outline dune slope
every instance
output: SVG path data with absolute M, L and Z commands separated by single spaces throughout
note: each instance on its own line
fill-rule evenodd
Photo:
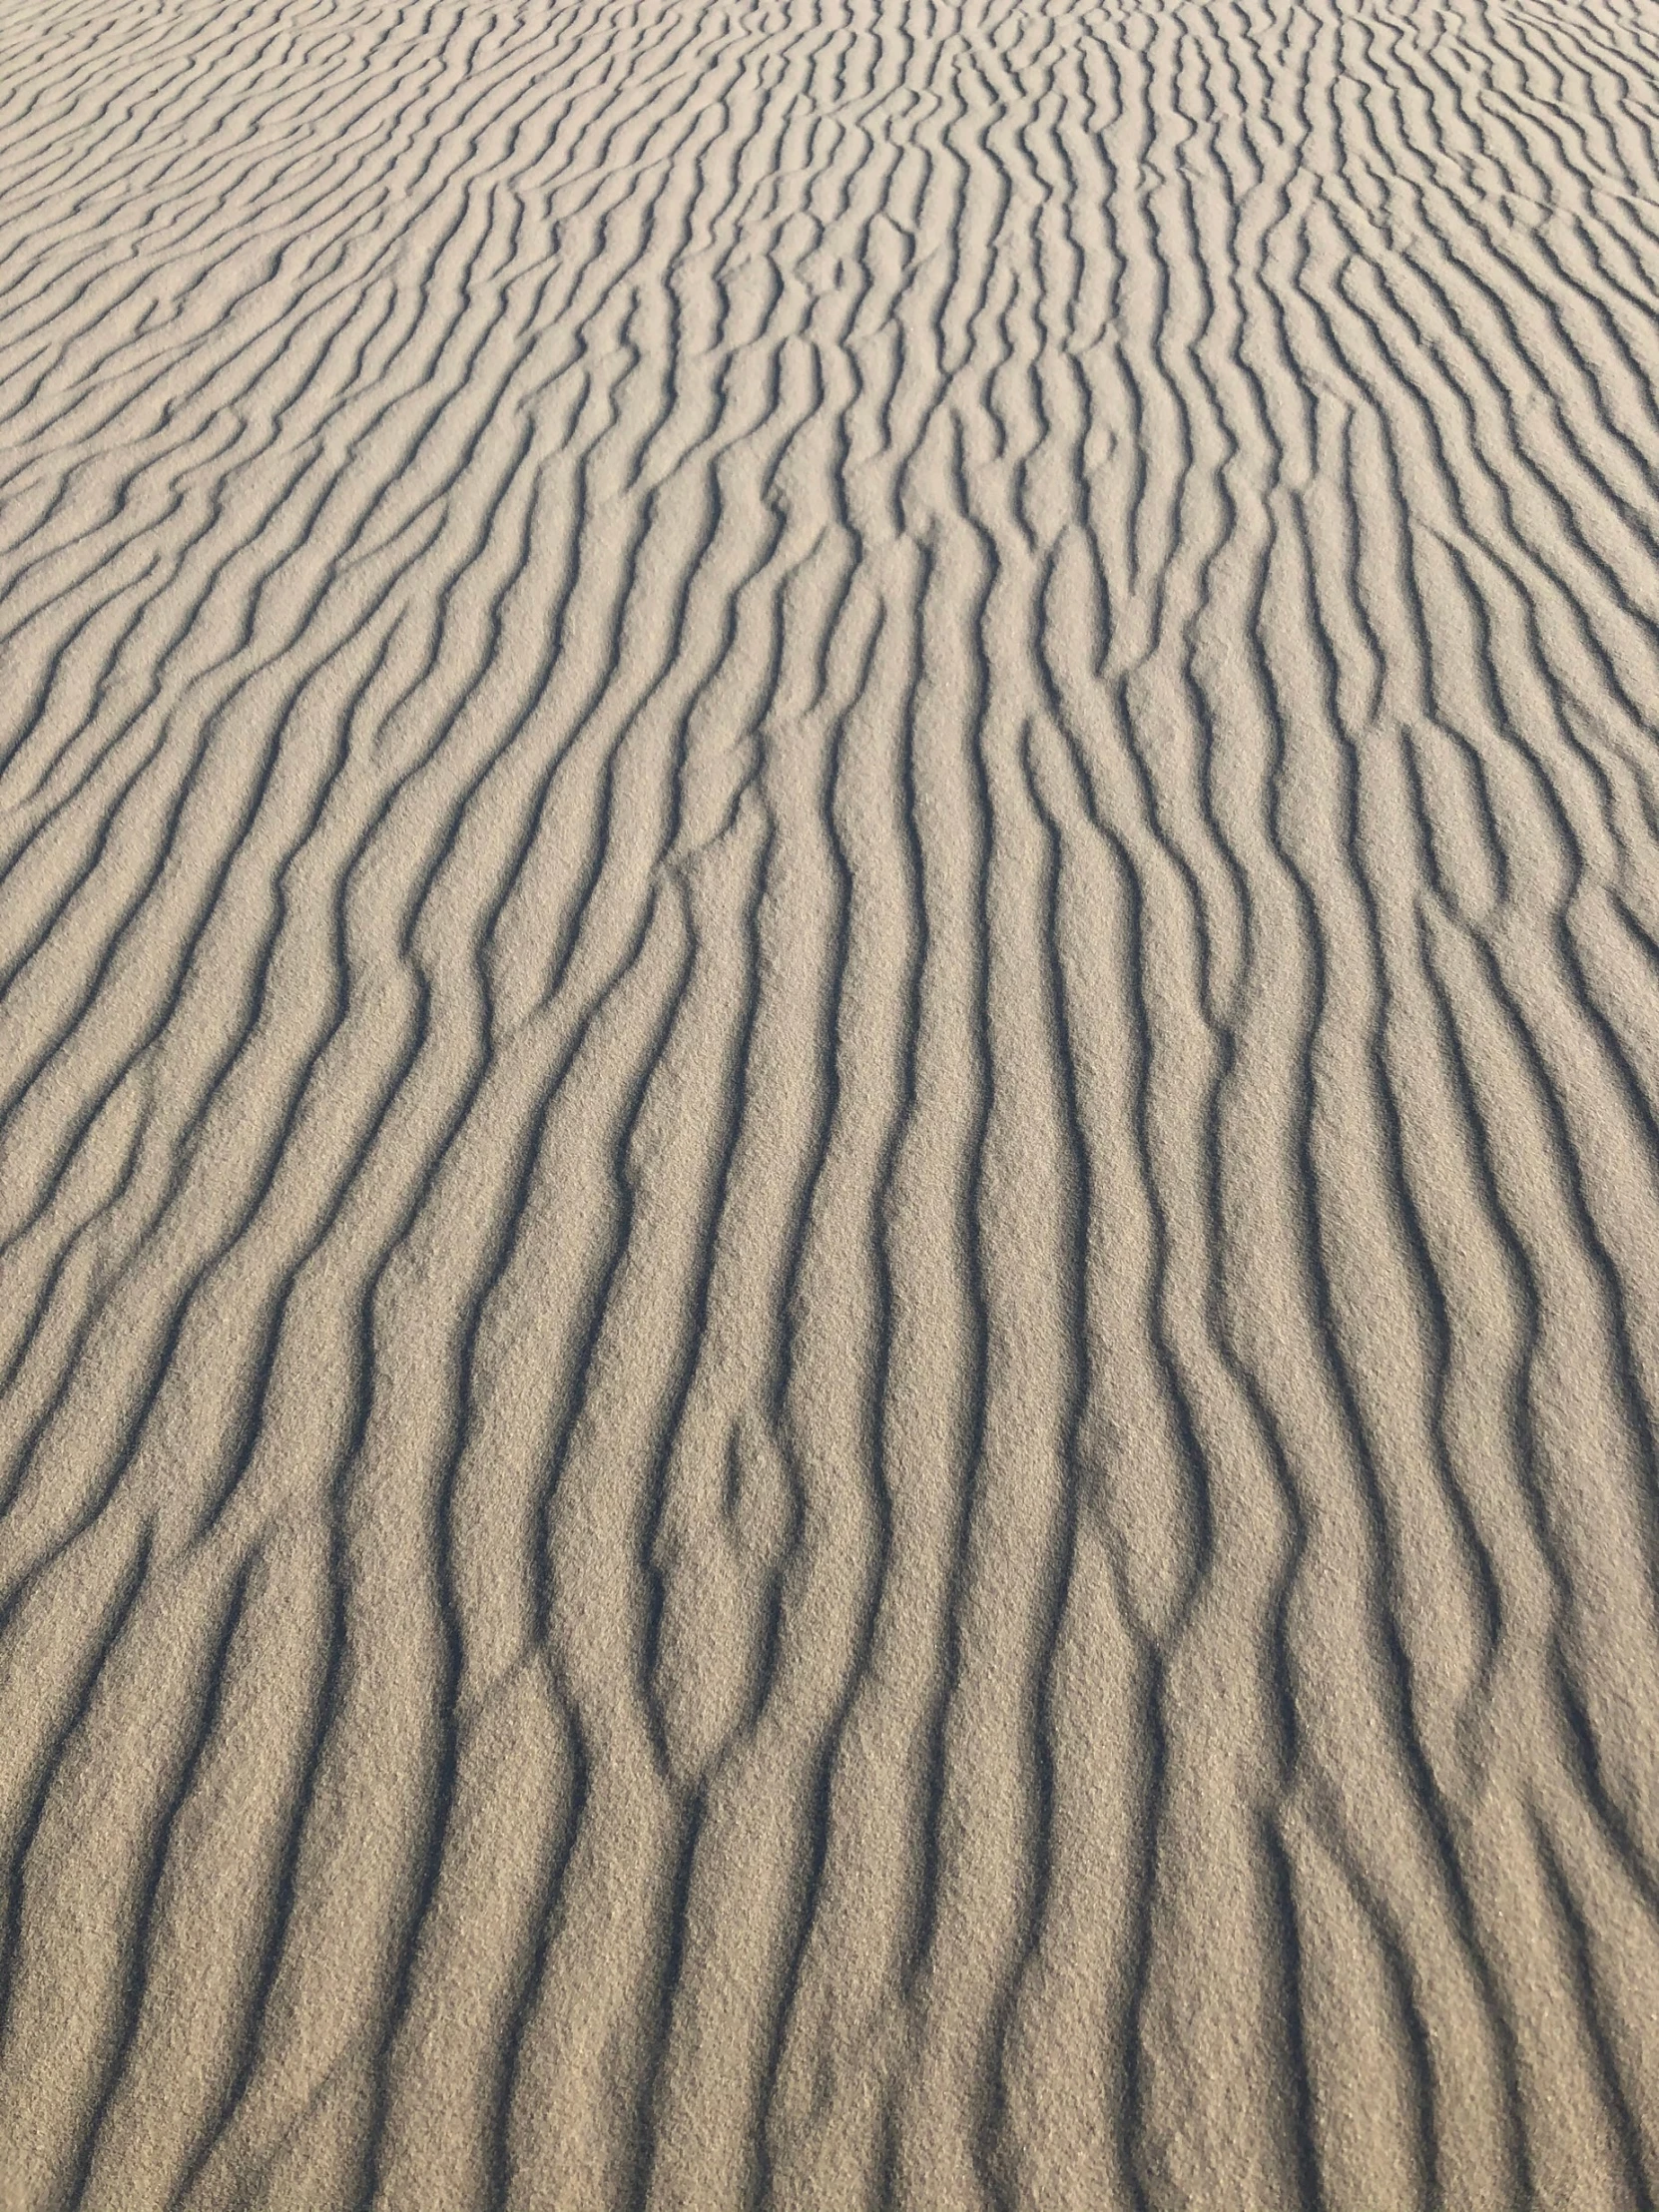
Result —
M 1623 2212 L 1659 2197 L 1659 28 L 1649 0 L 35 0 L 0 23 L 0 2206 L 1077 2209 L 1081 2212 Z

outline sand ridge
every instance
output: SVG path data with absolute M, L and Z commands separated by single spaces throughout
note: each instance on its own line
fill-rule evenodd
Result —
M 1659 2194 L 1659 17 L 1645 0 L 38 0 L 0 26 L 0 2206 L 1077 2209 L 1081 2212 L 1618 2212 Z

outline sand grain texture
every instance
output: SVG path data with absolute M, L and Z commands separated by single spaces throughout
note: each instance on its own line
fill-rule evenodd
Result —
M 9 2208 L 745 2208 L 1127 2212 L 1623 2212 L 1659 2197 L 1659 28 L 1652 0 L 23 0 L 0 25 L 0 2205 Z

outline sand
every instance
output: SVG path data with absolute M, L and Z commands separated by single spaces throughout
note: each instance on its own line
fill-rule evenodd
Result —
M 10 2208 L 1078 2212 L 1626 2212 L 1659 2192 L 1659 12 L 1632 0 L 24 0 L 0 22 L 0 2194 Z

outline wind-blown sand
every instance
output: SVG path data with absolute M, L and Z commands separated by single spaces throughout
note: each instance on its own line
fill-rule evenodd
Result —
M 1054 2208 L 1093 2212 L 1622 2212 L 1659 2196 L 1659 24 L 1652 0 L 697 0 L 25 1 L 0 25 L 0 2202 L 7 2207 Z

